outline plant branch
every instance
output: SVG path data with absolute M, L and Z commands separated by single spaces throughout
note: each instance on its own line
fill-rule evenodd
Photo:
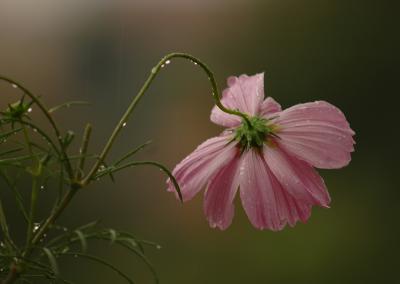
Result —
M 23 91 L 26 95 L 30 97 L 35 104 L 36 104 L 46 117 L 50 123 L 54 131 L 60 146 L 62 157 L 64 161 L 66 169 L 71 180 L 73 177 L 73 173 L 71 164 L 66 153 L 62 139 L 61 133 L 55 121 L 48 110 L 47 109 L 42 103 L 35 95 L 22 85 L 15 81 L 9 78 L 0 75 L 0 80 L 2 80 L 11 84 L 17 87 Z
M 230 114 L 239 116 L 245 120 L 250 125 L 247 115 L 239 111 L 235 110 L 229 109 L 222 105 L 218 87 L 214 75 L 207 65 L 192 55 L 184 53 L 171 53 L 162 58 L 154 68 L 152 68 L 151 72 L 138 94 L 134 98 L 113 131 L 111 135 L 99 157 L 99 158 L 88 174 L 81 183 L 88 184 L 96 173 L 100 166 L 102 165 L 114 142 L 119 133 L 126 123 L 129 117 L 139 102 L 150 86 L 162 67 L 169 63 L 172 58 L 181 58 L 186 59 L 196 64 L 204 70 L 211 82 L 212 92 L 216 105 L 223 111 Z

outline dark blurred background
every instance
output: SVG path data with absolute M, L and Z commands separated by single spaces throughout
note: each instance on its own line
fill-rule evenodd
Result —
M 165 54 L 174 51 L 188 52 L 205 61 L 215 73 L 221 88 L 225 88 L 225 79 L 231 75 L 250 74 L 265 71 L 265 91 L 286 107 L 302 102 L 325 99 L 343 110 L 356 133 L 356 151 L 349 166 L 343 170 L 321 171 L 329 188 L 333 201 L 330 209 L 315 208 L 309 222 L 280 232 L 258 231 L 251 227 L 238 201 L 234 222 L 226 232 L 210 229 L 202 213 L 202 194 L 182 206 L 165 188 L 165 177 L 158 170 L 151 168 L 133 168 L 118 174 L 116 185 L 106 179 L 80 193 L 59 222 L 72 226 L 95 219 L 102 219 L 104 225 L 132 231 L 139 236 L 161 244 L 162 250 L 149 249 L 148 253 L 163 283 L 217 284 L 222 283 L 397 283 L 399 262 L 399 188 L 397 180 L 399 128 L 397 124 L 399 85 L 399 26 L 397 1 L 260 0 L 186 1 L 182 0 L 102 1 L 0 0 L 0 73 L 22 82 L 36 94 L 40 94 L 49 106 L 72 100 L 87 100 L 94 104 L 60 111 L 55 117 L 64 129 L 81 133 L 85 122 L 93 122 L 94 130 L 90 151 L 94 153 L 102 147 L 117 121 L 156 63 Z M 187 62 L 177 59 L 165 68 L 151 87 L 119 138 L 110 157 L 117 157 L 148 139 L 155 141 L 139 157 L 161 161 L 171 168 L 204 140 L 219 133 L 221 129 L 208 120 L 213 103 L 207 78 L 200 69 Z M 69 261 L 61 269 L 63 276 L 79 283 L 124 283 L 114 273 L 86 262 Z M 151 283 L 151 277 L 142 264 L 126 252 L 95 244 L 91 249 L 106 257 L 141 283 Z M 17 91 L 1 83 L 1 108 L 16 98 Z M 18 214 L 10 216 L 11 226 L 18 231 L 20 219 Z

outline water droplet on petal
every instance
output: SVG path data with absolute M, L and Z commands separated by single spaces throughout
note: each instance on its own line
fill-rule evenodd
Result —
M 30 108 L 27 110 L 29 114 L 30 113 L 32 112 L 32 108 Z
M 162 63 L 161 68 L 164 68 L 165 66 L 165 64 L 163 64 Z
M 171 62 L 172 61 L 168 60 L 164 63 L 167 65 L 171 63 Z
M 125 121 L 122 125 L 122 127 L 125 127 L 127 124 Z
M 18 88 L 19 87 L 15 84 L 12 84 L 13 89 L 14 88 Z
M 157 69 L 155 66 L 153 69 L 152 67 L 151 73 L 155 74 L 156 72 L 157 74 Z

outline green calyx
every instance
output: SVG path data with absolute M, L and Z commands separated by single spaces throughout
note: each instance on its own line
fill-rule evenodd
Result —
M 31 106 L 33 102 L 28 103 L 24 103 L 23 99 L 20 100 L 14 103 L 8 105 L 8 108 L 4 111 L 0 111 L 0 125 L 3 123 L 11 123 L 12 128 L 14 128 L 14 124 L 16 121 L 20 121 L 24 118 L 29 118 L 28 114 L 32 111 Z
M 253 147 L 260 148 L 266 143 L 269 136 L 276 136 L 274 133 L 274 125 L 268 125 L 268 121 L 267 119 L 255 116 L 248 119 L 248 121 L 243 120 L 241 124 L 235 131 L 235 140 L 240 142 L 242 149 L 248 149 Z
M 20 100 L 16 102 L 8 105 L 8 108 L 4 111 L 6 112 L 1 112 L 2 115 L 7 118 L 12 119 L 22 119 L 26 114 L 30 112 L 32 103 L 24 103 L 23 100 Z

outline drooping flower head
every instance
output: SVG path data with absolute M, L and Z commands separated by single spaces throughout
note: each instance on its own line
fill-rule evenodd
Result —
M 323 180 L 314 168 L 331 169 L 345 167 L 350 161 L 355 142 L 352 137 L 354 133 L 342 112 L 334 106 L 323 101 L 299 104 L 284 110 L 271 96 L 264 99 L 264 77 L 262 73 L 252 76 L 229 77 L 227 81 L 229 87 L 224 90 L 221 101 L 226 108 L 239 111 L 245 114 L 248 119 L 243 119 L 236 115 L 228 114 L 216 106 L 212 110 L 211 121 L 227 128 L 221 135 L 207 140 L 174 168 L 173 174 L 180 185 L 184 201 L 188 201 L 205 187 L 204 211 L 211 227 L 217 227 L 224 230 L 231 224 L 234 213 L 234 199 L 238 190 L 245 212 L 255 228 L 277 231 L 283 229 L 287 223 L 292 227 L 299 221 L 306 222 L 310 216 L 312 205 L 329 207 L 330 197 Z M 174 191 L 173 185 L 168 181 L 169 190 Z

